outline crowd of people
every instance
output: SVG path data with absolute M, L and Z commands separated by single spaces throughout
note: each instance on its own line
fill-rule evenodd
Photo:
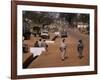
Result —
M 63 61 L 68 58 L 67 53 L 66 49 L 67 51 L 67 45 L 65 39 L 62 39 L 61 43 L 60 44 L 59 49 L 61 57 L 62 62 Z M 39 40 L 35 42 L 34 47 L 44 47 L 47 53 L 48 49 L 48 44 L 47 44 L 45 39 L 41 40 L 43 39 L 39 39 Z M 83 41 L 81 40 L 79 40 L 77 45 L 77 49 L 79 56 L 80 60 L 83 56 L 83 47 L 84 49 Z
M 47 45 L 45 38 L 44 40 L 40 39 L 39 40 L 35 42 L 34 47 L 44 47 L 47 52 L 48 50 L 48 43 Z

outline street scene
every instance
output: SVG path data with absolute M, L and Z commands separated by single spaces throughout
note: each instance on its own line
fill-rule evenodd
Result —
M 89 65 L 89 14 L 71 13 L 50 12 L 45 12 L 27 11 L 23 11 L 23 40 L 22 38 L 23 44 L 22 43 L 23 47 L 23 68 L 38 68 L 55 67 L 63 67 L 84 66 Z

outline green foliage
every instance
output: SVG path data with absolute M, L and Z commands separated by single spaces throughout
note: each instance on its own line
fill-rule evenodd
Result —
M 23 14 L 23 19 L 29 18 L 28 19 L 32 20 L 32 23 L 43 25 L 47 25 L 53 22 L 52 16 L 51 18 L 48 13 L 44 12 L 40 12 L 28 11 L 24 11 Z
M 77 24 L 79 22 L 88 23 L 89 25 L 89 14 L 74 13 L 66 13 L 52 12 L 47 12 L 33 11 L 23 11 L 23 22 L 25 22 L 25 19 L 28 19 L 32 21 L 31 24 L 33 24 L 35 26 L 34 24 L 40 25 L 38 26 L 43 28 L 45 25 L 48 25 L 52 23 L 56 20 L 62 20 L 64 22 L 69 23 L 69 27 L 73 27 L 73 25 Z

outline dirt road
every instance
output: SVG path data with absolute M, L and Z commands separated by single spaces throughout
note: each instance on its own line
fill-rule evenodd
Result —
M 48 50 L 48 52 L 44 52 L 36 59 L 27 67 L 30 68 L 38 68 L 53 67 L 63 67 L 67 66 L 65 67 L 70 66 L 82 66 L 89 65 L 89 35 L 83 34 L 82 34 L 76 29 L 70 29 L 66 32 L 68 32 L 68 37 L 66 39 L 67 47 L 66 51 L 67 49 L 66 55 L 69 57 L 63 61 L 61 59 L 59 51 L 60 41 L 61 43 L 61 38 L 57 38 L 55 41 L 55 43 L 49 44 L 47 45 L 49 45 Z M 81 59 L 79 59 L 77 49 L 77 44 L 79 39 L 82 39 L 84 44 L 83 56 L 85 56 Z M 33 45 L 34 41 L 34 37 L 31 37 L 31 40 L 29 42 L 30 45 Z

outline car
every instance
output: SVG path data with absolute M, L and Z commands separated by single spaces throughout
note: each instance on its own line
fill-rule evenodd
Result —
M 42 31 L 40 37 L 44 39 L 49 39 L 50 37 L 49 33 L 47 32 L 49 31 Z
M 65 32 L 61 32 L 61 38 L 68 37 L 67 32 L 68 31 L 63 31 Z
M 55 35 L 56 36 L 60 36 L 60 32 L 59 31 L 54 33 Z

